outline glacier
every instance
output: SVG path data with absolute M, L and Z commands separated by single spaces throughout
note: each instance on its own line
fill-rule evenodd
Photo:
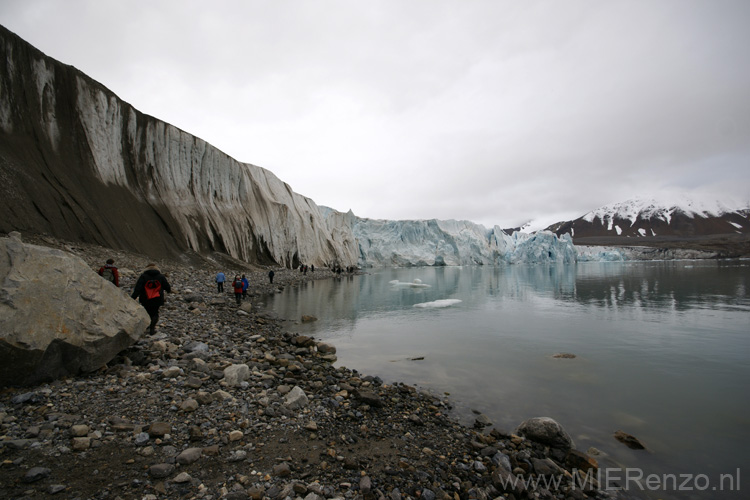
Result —
M 447 266 L 482 265 L 498 265 L 524 263 L 571 263 L 576 261 L 576 251 L 570 235 L 558 236 L 548 231 L 540 231 L 533 234 L 514 232 L 509 235 L 498 226 L 488 229 L 482 225 L 468 221 L 444 220 L 406 220 L 400 221 L 359 218 L 352 215 L 347 221 L 359 250 L 358 266 L 363 267 Z

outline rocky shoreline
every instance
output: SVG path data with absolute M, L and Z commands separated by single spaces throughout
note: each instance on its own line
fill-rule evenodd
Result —
M 402 383 L 387 385 L 378 378 L 336 365 L 335 348 L 311 338 L 284 331 L 280 321 L 250 305 L 281 288 L 333 276 L 323 268 L 307 273 L 277 269 L 273 286 L 268 281 L 268 269 L 252 269 L 220 256 L 213 262 L 194 257 L 183 262 L 158 262 L 175 289 L 163 308 L 155 336 L 145 336 L 98 371 L 32 387 L 3 389 L 0 395 L 0 495 L 4 498 L 180 498 L 277 500 L 337 498 L 455 500 L 507 498 L 585 499 L 615 497 L 615 492 L 597 488 L 597 482 L 579 476 L 585 471 L 595 471 L 596 461 L 572 448 L 566 433 L 550 419 L 531 419 L 512 434 L 496 430 L 482 414 L 470 429 L 451 418 L 449 402 Z M 64 243 L 42 237 L 29 239 L 33 243 L 61 248 L 81 256 L 94 270 L 111 256 L 122 271 L 122 288 L 128 292 L 148 261 L 145 257 L 88 245 Z M 229 275 L 245 273 L 250 281 L 248 300 L 238 308 L 230 291 L 218 295 L 212 278 L 221 267 Z

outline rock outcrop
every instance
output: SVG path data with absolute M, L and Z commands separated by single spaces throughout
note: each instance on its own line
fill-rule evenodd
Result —
M 33 384 L 65 376 L 98 369 L 140 338 L 149 323 L 149 318 L 144 309 L 124 292 L 100 277 L 79 258 L 65 252 L 23 243 L 17 235 L 0 239 L 0 347 L 0 386 Z

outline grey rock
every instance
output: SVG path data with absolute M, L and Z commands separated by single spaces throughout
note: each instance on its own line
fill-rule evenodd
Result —
M 202 448 L 193 447 L 195 448 L 189 448 L 181 452 L 176 458 L 177 463 L 184 465 L 188 465 L 193 463 L 200 459 L 202 452 Z
M 289 463 L 284 462 L 273 467 L 273 475 L 277 477 L 287 477 L 291 475 L 291 469 Z
M 319 353 L 324 354 L 336 354 L 337 351 L 335 346 L 332 345 L 327 343 L 325 343 L 321 342 L 317 344 L 317 349 Z
M 431 490 L 426 488 L 422 490 L 422 493 L 421 498 L 424 500 L 436 500 L 436 494 Z
M 372 482 L 369 476 L 362 476 L 359 483 L 359 489 L 362 495 L 366 495 L 370 493 L 372 488 Z
M 175 468 L 172 464 L 163 463 L 154 465 L 149 468 L 149 474 L 151 477 L 159 479 L 169 477 L 173 473 Z
M 525 420 L 516 430 L 516 434 L 551 447 L 568 450 L 574 447 L 572 439 L 560 424 L 553 419 L 548 417 L 536 417 Z
M 182 472 L 172 479 L 172 482 L 180 484 L 186 483 L 188 482 L 192 479 L 190 475 L 186 472 Z
M 245 364 L 234 364 L 224 369 L 224 379 L 227 384 L 232 387 L 239 387 L 242 382 L 249 380 L 251 373 L 249 367 Z
M 0 327 L 4 342 L 0 343 L 0 386 L 13 385 L 29 385 L 83 372 L 90 372 L 100 368 L 141 337 L 150 321 L 145 309 L 112 284 L 104 280 L 80 258 L 69 253 L 50 248 L 27 244 L 8 238 L 0 238 L 0 291 L 4 306 L 0 311 Z
M 145 445 L 145 444 L 149 442 L 150 437 L 148 433 L 144 432 L 141 432 L 136 436 L 135 440 L 135 444 L 139 446 Z
M 372 407 L 379 408 L 384 406 L 384 404 L 380 397 L 374 392 L 369 390 L 356 390 L 353 395 L 360 401 Z
M 492 460 L 493 464 L 504 469 L 509 472 L 513 470 L 508 455 L 503 453 L 499 452 L 493 456 L 491 460 Z
M 293 410 L 300 409 L 306 406 L 310 402 L 307 396 L 304 392 L 299 386 L 295 386 L 285 397 L 284 403 L 289 409 Z
M 47 478 L 51 474 L 51 470 L 49 468 L 39 467 L 32 467 L 23 477 L 21 482 L 28 483 L 35 482 Z
M 154 422 L 149 426 L 148 433 L 151 437 L 163 437 L 166 435 L 171 433 L 171 424 L 164 422 Z
M 66 490 L 66 486 L 57 484 L 58 485 L 50 485 L 47 489 L 47 493 L 51 495 L 53 495 L 62 492 Z
M 534 458 L 532 456 L 531 460 L 534 470 L 538 475 L 542 475 L 546 476 L 557 475 L 564 473 L 563 469 L 562 469 L 549 458 L 542 459 Z
M 475 426 L 478 427 L 482 427 L 491 426 L 492 422 L 488 416 L 482 413 L 475 420 Z

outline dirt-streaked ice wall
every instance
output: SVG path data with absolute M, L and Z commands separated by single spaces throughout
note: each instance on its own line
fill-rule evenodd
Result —
M 359 253 L 355 241 L 325 220 L 323 212 L 312 200 L 293 192 L 290 187 L 264 168 L 239 162 L 201 139 L 133 108 L 106 88 L 74 68 L 48 57 L 0 26 L 0 212 L 0 232 L 15 230 L 47 233 L 59 237 L 143 252 L 156 257 L 173 256 L 191 250 L 201 253 L 220 251 L 245 261 L 293 266 L 298 263 L 354 265 Z

